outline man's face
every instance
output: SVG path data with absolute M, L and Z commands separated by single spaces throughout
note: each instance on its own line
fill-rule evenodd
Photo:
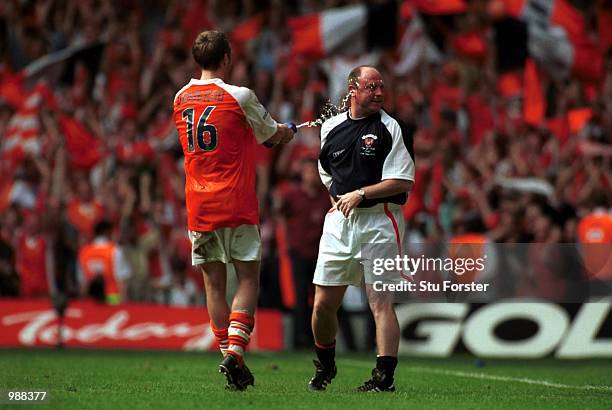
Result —
M 380 110 L 384 102 L 384 83 L 381 75 L 376 69 L 370 68 L 363 68 L 357 84 L 351 85 L 349 89 L 352 94 L 352 105 L 354 105 L 354 110 L 352 114 L 358 117 L 368 116 Z

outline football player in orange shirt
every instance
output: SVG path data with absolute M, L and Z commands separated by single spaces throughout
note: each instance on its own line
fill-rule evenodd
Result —
M 176 95 L 174 101 L 174 117 L 184 155 L 186 203 L 188 212 L 188 228 L 192 246 L 192 264 L 200 266 L 203 272 L 211 327 L 224 357 L 219 370 L 226 375 L 228 389 L 243 390 L 254 383 L 254 378 L 244 363 L 243 355 L 254 326 L 254 316 L 257 300 L 261 251 L 258 204 L 256 194 L 255 143 L 270 145 L 289 142 L 293 137 L 296 126 L 277 123 L 260 103 L 252 90 L 223 82 L 231 67 L 231 48 L 225 34 L 215 31 L 204 31 L 197 36 L 192 49 L 193 57 L 202 70 L 200 79 L 192 79 Z M 235 264 L 238 286 L 231 307 L 226 303 L 226 266 L 229 262 Z

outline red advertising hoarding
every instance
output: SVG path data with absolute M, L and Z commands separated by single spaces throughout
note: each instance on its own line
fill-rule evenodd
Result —
M 210 326 L 207 311 L 203 308 L 182 308 L 143 304 L 101 305 L 86 301 L 78 301 L 70 304 L 66 310 L 62 330 L 62 339 L 66 347 L 122 349 L 215 350 L 216 344 Z M 58 317 L 51 303 L 45 300 L 0 299 L 0 347 L 51 347 L 58 344 Z M 273 310 L 259 310 L 256 315 L 256 324 L 248 349 L 254 351 L 278 351 L 283 349 L 282 314 Z

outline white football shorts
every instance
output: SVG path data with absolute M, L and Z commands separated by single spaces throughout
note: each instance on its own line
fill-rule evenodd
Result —
M 244 224 L 234 228 L 220 228 L 214 231 L 206 232 L 189 231 L 189 236 L 192 246 L 192 265 L 197 265 L 209 262 L 216 262 L 229 263 L 235 260 L 240 261 L 257 261 L 261 260 L 261 241 L 259 227 L 255 225 Z
M 364 260 L 362 256 L 362 244 L 395 244 L 394 249 L 401 253 L 401 246 L 405 225 L 400 205 L 384 203 L 368 208 L 354 208 L 347 218 L 338 210 L 332 208 L 325 217 L 323 231 L 319 247 L 319 253 L 313 280 L 315 285 L 330 286 L 351 285 L 360 286 L 362 281 Z

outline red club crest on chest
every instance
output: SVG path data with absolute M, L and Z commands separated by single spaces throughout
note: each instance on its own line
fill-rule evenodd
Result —
M 376 142 L 378 138 L 376 135 L 370 134 L 366 134 L 368 135 L 364 135 L 360 138 L 362 139 L 361 154 L 366 156 L 370 156 L 375 155 Z

